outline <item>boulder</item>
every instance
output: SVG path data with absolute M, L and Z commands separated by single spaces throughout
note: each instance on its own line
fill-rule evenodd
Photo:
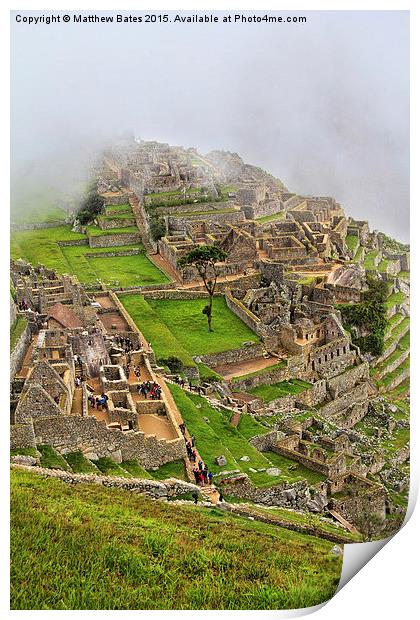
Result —
M 227 465 L 227 460 L 225 456 L 223 455 L 221 455 L 215 458 L 215 460 L 216 464 L 219 466 L 223 466 Z
M 279 468 L 275 467 L 271 467 L 266 470 L 266 473 L 271 476 L 277 476 L 281 475 L 281 471 Z

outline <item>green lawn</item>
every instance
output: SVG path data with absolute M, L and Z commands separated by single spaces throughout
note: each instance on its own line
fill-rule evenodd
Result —
M 71 467 L 63 457 L 52 447 L 48 445 L 37 445 L 37 450 L 41 453 L 40 462 L 40 466 L 47 468 L 58 469 L 67 471 L 71 471 Z
M 346 244 L 349 249 L 354 253 L 356 249 L 359 245 L 359 237 L 356 235 L 347 235 L 346 240 Z
M 94 473 L 98 474 L 101 472 L 99 470 L 93 462 L 86 458 L 84 456 L 80 450 L 76 452 L 70 453 L 65 455 L 65 459 L 70 466 L 73 472 L 78 473 Z
M 262 369 L 243 375 L 232 378 L 232 384 L 252 377 L 265 375 L 275 370 L 287 367 L 287 360 L 282 360 L 277 363 Z
M 46 479 L 33 473 L 11 470 L 11 609 L 264 609 L 300 608 L 317 605 L 333 596 L 341 575 L 342 557 L 331 554 L 331 542 L 225 513 L 220 510 L 155 502 L 141 495 L 87 484 L 67 485 L 60 480 Z
M 27 325 L 26 319 L 22 316 L 18 315 L 15 321 L 10 329 L 10 352 L 12 352 L 16 345 L 19 339 L 22 335 Z
M 391 308 L 396 305 L 399 305 L 404 303 L 406 299 L 405 295 L 401 292 L 397 292 L 390 295 L 387 299 L 385 303 L 386 308 Z
M 265 453 L 272 463 L 281 470 L 288 478 L 292 482 L 294 482 L 302 479 L 302 478 L 307 480 L 309 484 L 315 485 L 318 483 L 326 480 L 326 476 L 314 471 L 295 461 L 286 457 L 270 451 L 270 452 Z
M 378 254 L 378 251 L 374 250 L 375 251 L 370 251 L 365 255 L 364 264 L 366 270 L 375 270 L 376 268 L 374 261 Z
M 258 223 L 262 224 L 270 222 L 281 221 L 285 219 L 285 211 L 280 211 L 280 212 L 270 215 L 261 217 L 256 219 Z
M 174 356 L 181 360 L 185 367 L 194 367 L 194 362 L 191 356 L 172 332 L 161 319 L 148 302 L 140 295 L 120 295 L 120 300 L 133 319 L 137 326 L 145 336 L 146 340 L 151 342 L 157 359 L 166 359 L 171 356 Z
M 270 486 L 285 480 L 302 479 L 302 476 L 291 475 L 285 469 L 280 476 L 270 476 L 264 472 L 255 472 L 249 471 L 250 467 L 256 470 L 271 467 L 274 462 L 268 453 L 261 453 L 249 443 L 248 438 L 257 434 L 263 434 L 269 430 L 256 422 L 251 422 L 245 415 L 243 423 L 237 429 L 230 424 L 231 411 L 225 410 L 219 411 L 210 405 L 205 399 L 194 394 L 184 392 L 178 385 L 168 385 L 190 433 L 195 436 L 198 451 L 212 472 L 216 474 L 221 471 L 238 469 L 249 475 L 252 482 L 258 486 Z M 228 465 L 219 467 L 215 463 L 215 457 L 225 455 Z M 247 461 L 239 460 L 244 456 L 248 456 L 251 460 Z M 205 422 L 204 418 L 208 418 L 209 422 Z
M 130 204 L 122 204 L 118 205 L 107 205 L 105 208 L 105 215 L 118 214 L 122 214 L 127 213 L 132 214 L 132 208 Z
M 16 232 L 12 234 L 11 243 L 11 255 L 13 259 L 22 258 L 35 265 L 40 263 L 60 273 L 69 273 L 77 276 L 81 283 L 92 284 L 100 279 L 107 283 L 118 281 L 118 286 L 124 287 L 166 283 L 170 280 L 161 270 L 152 263 L 144 253 L 142 246 L 135 245 L 100 248 L 91 248 L 87 245 L 77 246 L 58 246 L 57 241 L 86 239 L 85 235 L 72 232 L 70 226 L 60 226 L 53 228 L 29 231 Z M 138 249 L 142 250 L 140 254 L 129 256 L 107 257 L 108 253 Z M 95 256 L 88 258 L 87 254 Z
M 124 227 L 120 228 L 114 228 L 106 230 L 102 230 L 101 228 L 92 225 L 86 227 L 87 235 L 92 237 L 105 236 L 116 234 L 126 234 L 139 233 L 139 229 L 135 226 Z
M 291 379 L 293 380 L 279 382 L 269 385 L 261 385 L 248 390 L 248 392 L 260 398 L 267 403 L 279 398 L 292 394 L 298 394 L 313 386 L 309 383 L 298 379 Z
M 213 332 L 209 332 L 207 328 L 207 317 L 201 312 L 207 303 L 207 299 L 189 300 L 148 300 L 149 304 L 163 322 L 176 336 L 183 347 L 192 355 L 200 355 L 215 353 L 231 349 L 241 348 L 245 341 L 260 342 L 259 337 L 249 328 L 228 308 L 224 297 L 215 297 L 213 303 Z

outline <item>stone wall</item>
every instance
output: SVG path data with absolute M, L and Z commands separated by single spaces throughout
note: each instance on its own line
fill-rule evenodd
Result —
M 104 247 L 108 247 L 130 245 L 140 244 L 142 240 L 140 233 L 133 232 L 131 233 L 125 233 L 111 234 L 96 236 L 89 236 L 89 245 L 91 248 Z
M 369 379 L 369 366 L 367 362 L 365 362 L 345 372 L 344 373 L 328 379 L 328 390 L 334 399 L 353 388 L 360 381 Z
M 98 223 L 101 230 L 106 230 L 118 228 L 122 228 L 131 226 L 135 226 L 136 222 L 134 215 L 127 214 L 127 216 L 123 218 L 121 217 L 117 218 L 117 217 L 110 219 L 109 217 L 105 218 L 98 218 Z
M 129 200 L 129 197 L 127 193 L 123 193 L 116 196 L 108 196 L 104 197 L 105 199 L 105 205 L 107 206 L 120 205 L 128 204 Z
M 264 505 L 293 508 L 300 508 L 306 505 L 308 500 L 308 486 L 306 481 L 301 481 L 294 483 L 284 482 L 267 487 L 257 487 L 247 478 L 241 478 L 240 480 L 234 481 L 226 480 L 222 482 L 222 490 L 224 494 Z
M 280 431 L 271 431 L 271 432 L 253 437 L 249 440 L 250 444 L 254 446 L 258 450 L 262 452 L 269 451 L 284 437 L 284 433 Z
M 278 213 L 284 210 L 284 204 L 279 200 L 271 200 L 259 204 L 247 205 L 242 207 L 241 210 L 245 213 L 246 219 L 252 219 L 252 220 L 277 214 Z
M 81 238 L 83 239 L 66 240 L 58 241 L 56 242 L 58 246 L 64 247 L 77 246 L 82 246 L 89 245 L 89 242 L 87 238 Z
M 319 409 L 319 415 L 327 417 L 333 416 L 342 410 L 350 406 L 348 405 L 354 404 L 360 401 L 364 401 L 368 399 L 368 383 L 363 383 L 348 391 L 348 392 L 332 401 Z
M 161 481 L 139 478 L 128 478 L 104 476 L 93 474 L 77 474 L 55 469 L 51 469 L 15 464 L 13 468 L 21 469 L 52 478 L 56 478 L 71 484 L 78 484 L 89 483 L 114 488 L 132 491 L 146 494 L 157 499 L 167 497 L 175 497 L 189 492 L 200 491 L 199 487 L 194 484 L 172 478 Z
M 198 291 L 186 289 L 174 289 L 169 288 L 167 289 L 160 289 L 156 290 L 142 291 L 143 297 L 146 299 L 151 299 L 158 300 L 162 299 L 179 300 L 204 299 L 208 299 L 208 293 L 205 291 Z
M 92 458 L 107 456 L 118 462 L 133 459 L 138 461 L 145 468 L 159 467 L 165 463 L 184 458 L 186 454 L 185 441 L 182 437 L 172 440 L 157 439 L 154 435 L 147 436 L 141 431 L 121 431 L 117 429 L 108 429 L 105 423 L 97 421 L 94 417 L 62 416 L 63 417 L 44 418 L 34 420 L 34 429 L 37 444 L 46 444 L 51 445 L 60 452 L 88 451 Z
M 27 324 L 19 339 L 16 343 L 14 348 L 10 355 L 10 377 L 13 378 L 15 374 L 19 371 L 21 367 L 27 350 L 31 340 L 31 332 L 28 324 Z
M 283 281 L 284 268 L 284 264 L 273 261 L 266 260 L 262 259 L 258 264 L 262 276 L 268 280 L 269 282 L 273 281 L 277 283 Z
M 235 224 L 244 221 L 245 217 L 243 211 L 234 211 L 230 212 L 224 213 L 217 212 L 206 214 L 192 214 L 188 216 L 184 215 L 183 217 L 168 217 L 168 230 L 184 230 L 190 222 L 192 220 L 207 220 L 209 219 L 213 222 L 222 223 L 230 223 Z
M 260 385 L 272 384 L 291 378 L 290 371 L 287 365 L 285 365 L 271 369 L 269 367 L 259 374 L 248 377 L 238 381 L 234 380 L 232 384 L 236 390 L 246 392 L 251 389 Z
M 10 427 L 10 449 L 14 450 L 18 448 L 27 448 L 36 447 L 34 431 L 33 425 L 30 421 L 29 423 L 19 424 L 12 424 Z
M 262 356 L 264 352 L 264 348 L 262 344 L 256 343 L 248 344 L 244 343 L 241 349 L 234 349 L 218 353 L 200 356 L 201 359 L 207 366 L 214 367 L 226 364 L 237 363 L 250 360 Z

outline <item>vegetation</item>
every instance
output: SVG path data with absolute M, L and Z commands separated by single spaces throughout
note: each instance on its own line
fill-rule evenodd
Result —
M 346 238 L 346 244 L 349 249 L 353 252 L 355 252 L 359 245 L 359 237 L 356 235 L 352 235 L 348 234 Z
M 94 219 L 104 211 L 105 199 L 97 193 L 97 183 L 95 179 L 90 185 L 86 197 L 83 199 L 80 210 L 77 215 L 78 218 L 81 224 L 86 224 Z
M 125 470 L 124 468 L 108 457 L 102 457 L 95 461 L 95 464 L 98 468 L 103 474 L 111 476 L 132 477 L 130 473 Z
M 313 386 L 311 384 L 299 379 L 290 379 L 292 380 L 283 381 L 267 385 L 261 385 L 250 389 L 248 392 L 260 398 L 267 403 L 279 398 L 293 394 L 298 394 Z
M 58 469 L 67 471 L 71 471 L 71 468 L 67 462 L 59 453 L 55 451 L 53 447 L 48 445 L 38 445 L 37 448 L 41 455 L 40 460 L 40 465 L 45 468 Z
M 11 609 L 267 609 L 300 608 L 319 604 L 333 595 L 340 579 L 342 559 L 331 554 L 331 542 L 263 523 L 234 516 L 218 510 L 192 506 L 177 506 L 152 501 L 141 495 L 92 485 L 66 485 L 61 481 L 43 478 L 32 473 L 14 470 L 11 474 Z
M 277 363 L 255 371 L 249 373 L 245 375 L 238 376 L 233 378 L 232 381 L 233 385 L 235 383 L 251 377 L 260 376 L 267 374 L 270 372 L 283 368 L 287 367 L 287 360 L 282 360 Z
M 188 266 L 194 266 L 202 280 L 209 297 L 209 302 L 201 312 L 207 316 L 208 326 L 208 331 L 212 333 L 212 317 L 213 299 L 217 283 L 217 279 L 220 274 L 220 270 L 216 265 L 226 259 L 227 255 L 225 251 L 214 245 L 200 245 L 189 252 L 181 258 L 178 262 L 179 267 L 184 268 Z
M 23 258 L 34 265 L 43 264 L 47 267 L 55 270 L 59 273 L 68 273 L 77 276 L 82 284 L 96 284 L 99 279 L 106 283 L 124 287 L 164 283 L 169 282 L 169 278 L 145 255 L 143 247 L 138 245 L 120 246 L 101 248 L 91 248 L 87 245 L 63 246 L 57 244 L 61 241 L 78 241 L 86 238 L 85 234 L 72 232 L 69 225 L 51 228 L 23 231 L 12 233 L 11 242 L 11 255 L 13 259 Z M 138 254 L 123 256 L 109 257 L 111 253 L 138 250 Z
M 273 461 L 268 454 L 263 454 L 251 445 L 248 440 L 250 421 L 245 422 L 245 435 L 241 431 L 241 426 L 236 428 L 230 424 L 231 411 L 223 408 L 217 409 L 209 404 L 207 400 L 197 395 L 185 392 L 179 387 L 175 385 L 168 385 L 184 420 L 189 432 L 195 436 L 197 448 L 201 456 L 215 476 L 214 481 L 217 485 L 218 475 L 221 471 L 237 469 L 248 475 L 252 482 L 258 486 L 270 486 L 284 480 L 290 480 L 289 472 L 285 471 L 279 476 L 270 476 L 264 471 L 258 471 L 272 466 Z M 228 465 L 218 466 L 215 462 L 215 457 L 225 455 Z M 260 434 L 268 431 L 262 425 L 254 423 L 255 434 Z M 240 459 L 244 456 L 248 456 L 250 460 L 245 462 Z M 293 474 L 293 479 L 297 478 Z
M 15 321 L 10 329 L 10 352 L 12 352 L 22 335 L 27 325 L 27 320 L 22 316 L 18 315 Z
M 163 465 L 156 470 L 149 472 L 149 477 L 153 477 L 157 480 L 163 480 L 169 478 L 176 478 L 181 480 L 188 481 L 188 478 L 186 474 L 184 460 L 178 460 L 176 461 L 170 462 Z
M 160 217 L 155 216 L 150 219 L 150 232 L 152 237 L 155 242 L 157 241 L 166 235 L 166 224 L 164 219 Z
M 201 321 L 197 320 L 201 313 L 205 301 L 201 299 L 183 300 L 148 300 L 148 304 L 170 331 L 184 349 L 195 356 L 219 352 L 242 347 L 245 341 L 259 342 L 259 337 L 249 328 L 227 307 L 225 298 L 220 296 L 213 299 L 214 316 L 212 332 L 203 330 Z M 158 357 L 169 357 L 165 353 L 158 350 L 156 353 Z M 143 331 L 142 317 L 139 316 L 139 328 Z M 154 347 L 153 331 L 149 337 Z
M 369 352 L 378 357 L 382 352 L 384 348 L 384 336 L 387 325 L 386 314 L 386 301 L 388 290 L 387 283 L 368 274 L 367 278 L 368 290 L 363 293 L 363 299 L 360 303 L 350 304 L 340 304 L 339 307 L 342 316 L 344 327 L 351 330 L 353 343 L 360 347 L 360 350 L 365 353 Z M 367 331 L 368 335 L 359 335 L 355 332 L 354 327 Z
M 65 459 L 71 468 L 74 473 L 100 473 L 99 470 L 93 462 L 86 458 L 84 456 L 80 450 L 76 452 L 70 453 L 65 455 Z

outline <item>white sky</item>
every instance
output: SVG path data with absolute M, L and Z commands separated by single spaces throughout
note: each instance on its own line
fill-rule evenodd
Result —
M 143 138 L 196 147 L 204 153 L 216 147 L 237 152 L 248 162 L 259 165 L 282 179 L 293 192 L 334 196 L 353 217 L 369 220 L 372 228 L 378 228 L 406 242 L 409 234 L 409 13 L 404 11 L 300 12 L 309 18 L 306 24 L 195 25 L 185 24 L 56 24 L 32 26 L 15 23 L 16 10 L 12 15 L 12 153 L 15 172 L 24 163 L 53 158 L 54 167 L 41 163 L 49 173 L 58 167 L 60 179 L 74 154 L 104 138 L 131 128 Z

